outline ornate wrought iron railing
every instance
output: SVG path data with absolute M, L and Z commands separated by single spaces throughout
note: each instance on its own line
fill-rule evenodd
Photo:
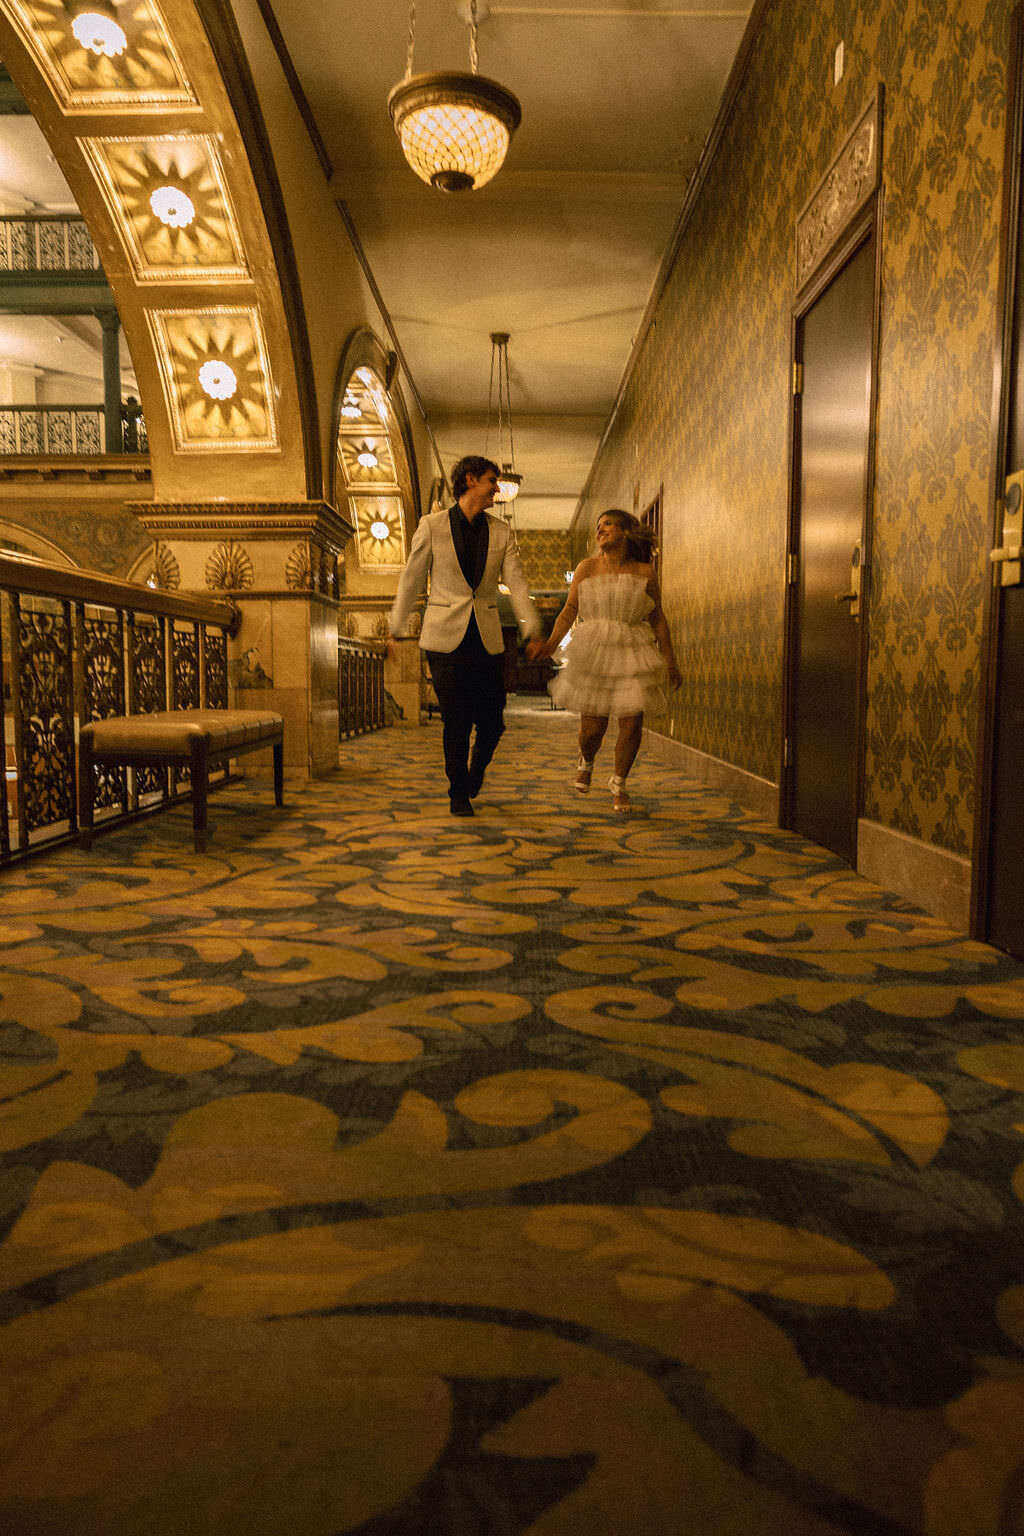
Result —
M 338 688 L 339 740 L 382 728 L 385 724 L 384 662 L 386 653 L 385 645 L 339 636 L 338 649 Z
M 5 763 L 6 793 L 0 800 L 0 863 L 68 839 L 77 833 L 77 734 L 80 723 L 122 714 L 143 714 L 162 710 L 228 706 L 227 638 L 237 629 L 238 611 L 229 603 L 211 598 L 180 596 L 84 571 L 57 567 L 26 557 L 0 556 L 0 660 L 5 705 L 0 716 L 0 749 Z M 182 782 L 159 769 L 97 772 L 97 818 L 115 820 L 134 816 L 175 798 Z
M 75 455 L 92 456 L 105 454 L 105 415 L 103 404 L 67 405 L 16 404 L 0 406 L 0 455 L 18 454 L 56 456 Z M 134 405 L 122 406 L 121 443 L 125 453 L 148 453 L 148 440 L 144 418 Z
M 0 216 L 0 271 L 55 272 L 100 270 L 100 259 L 85 222 L 82 218 L 53 215 L 24 214 Z

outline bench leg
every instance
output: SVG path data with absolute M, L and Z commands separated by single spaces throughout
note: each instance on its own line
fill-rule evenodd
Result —
M 283 806 L 283 741 L 276 741 L 273 746 L 273 763 L 274 785 L 275 805 L 279 807 Z
M 190 770 L 193 817 L 194 851 L 198 853 L 206 852 L 207 840 L 208 778 L 209 768 L 209 736 L 199 736 L 192 739 L 190 755 Z
M 78 790 L 79 846 L 85 849 L 91 849 L 94 814 L 93 809 L 95 781 L 93 756 L 90 738 L 80 736 L 78 748 Z

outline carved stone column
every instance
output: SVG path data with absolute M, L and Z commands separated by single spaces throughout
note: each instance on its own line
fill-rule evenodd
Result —
M 285 720 L 285 764 L 289 770 L 321 778 L 336 769 L 338 760 L 338 556 L 355 530 L 326 502 L 173 504 L 137 503 L 130 508 L 159 544 L 154 565 L 161 585 L 228 596 L 242 609 L 241 629 L 229 648 L 229 680 L 232 703 L 237 707 L 266 707 L 280 712 Z

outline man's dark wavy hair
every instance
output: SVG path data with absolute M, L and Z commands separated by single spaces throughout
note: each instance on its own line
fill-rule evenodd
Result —
M 467 476 L 471 474 L 477 479 L 489 471 L 500 473 L 499 466 L 484 456 L 476 455 L 469 455 L 462 458 L 452 470 L 452 486 L 455 499 L 459 500 L 467 488 Z

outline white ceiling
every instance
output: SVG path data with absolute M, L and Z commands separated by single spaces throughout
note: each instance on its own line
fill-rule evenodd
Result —
M 556 4 L 478 5 L 480 73 L 497 79 L 522 102 L 523 120 L 496 180 L 475 193 L 444 194 L 422 184 L 406 166 L 387 111 L 387 92 L 405 73 L 409 20 L 408 0 L 274 0 L 274 14 L 334 169 L 332 191 L 347 206 L 447 466 L 467 451 L 504 455 L 487 418 L 492 332 L 508 332 L 516 467 L 524 477 L 516 515 L 520 528 L 568 528 L 616 395 L 663 256 L 746 25 L 749 6 L 720 0 L 692 7 L 656 0 L 624 5 L 613 0 L 565 0 Z M 0 116 L 0 199 L 8 205 L 66 209 L 71 195 L 30 118 Z M 468 0 L 417 0 L 414 71 L 469 69 Z M 60 370 L 69 355 L 53 324 L 40 324 L 37 363 Z M 25 330 L 0 315 L 0 360 L 23 356 Z M 101 378 L 98 328 L 89 377 Z
M 525 476 L 516 511 L 519 527 L 568 527 L 607 420 L 663 256 L 746 25 L 749 7 L 721 0 L 691 7 L 666 0 L 566 0 L 552 4 L 479 5 L 479 69 L 517 95 L 524 115 L 502 171 L 480 191 L 445 195 L 421 183 L 406 166 L 386 108 L 387 92 L 405 73 L 409 10 L 405 0 L 350 0 L 344 7 L 345 45 L 339 46 L 339 9 L 309 0 L 278 0 L 275 14 L 335 170 L 333 188 L 347 206 L 386 302 L 446 463 L 484 448 L 492 332 L 508 332 L 516 468 Z M 418 0 L 414 72 L 469 68 L 467 0 Z M 488 452 L 500 457 L 493 431 Z

